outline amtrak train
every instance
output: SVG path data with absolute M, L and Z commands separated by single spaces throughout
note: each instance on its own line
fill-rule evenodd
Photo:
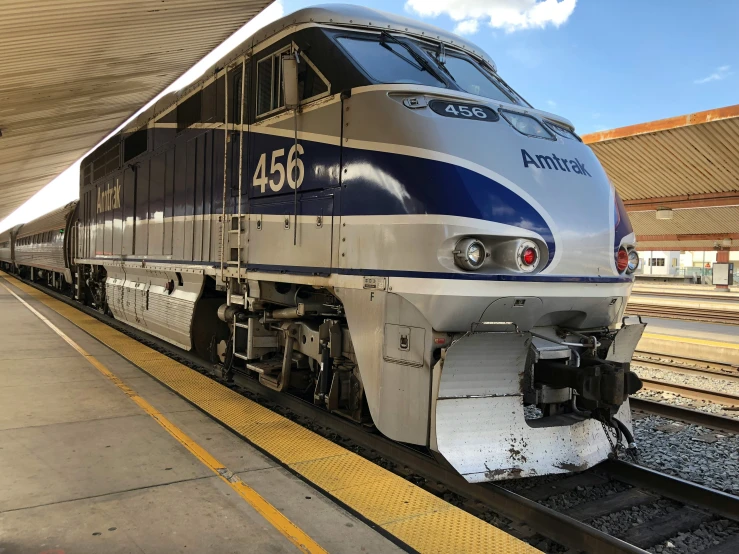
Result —
M 467 40 L 423 23 L 361 7 L 333 5 L 300 10 L 257 32 L 187 89 L 166 97 L 82 160 L 79 201 L 0 236 L 0 264 L 55 287 L 125 323 L 223 365 L 226 375 L 249 374 L 271 389 L 300 395 L 335 413 L 375 427 L 390 439 L 428 448 L 472 483 L 583 470 L 609 457 L 616 442 L 633 443 L 628 396 L 642 386 L 628 364 L 645 325 L 622 320 L 638 261 L 634 234 L 623 205 L 591 149 L 582 143 L 568 119 L 534 108 L 502 79 L 489 55 Z

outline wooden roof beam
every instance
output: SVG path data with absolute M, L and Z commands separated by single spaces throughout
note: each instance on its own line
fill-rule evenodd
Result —
M 739 191 L 734 192 L 716 193 L 682 195 L 666 197 L 658 197 L 623 201 L 627 212 L 654 211 L 660 209 L 688 209 L 718 207 L 739 206 Z

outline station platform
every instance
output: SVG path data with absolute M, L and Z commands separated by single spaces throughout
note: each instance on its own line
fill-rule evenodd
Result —
M 633 289 L 628 305 L 639 305 L 638 312 L 647 312 L 648 316 L 642 318 L 648 325 L 644 335 L 638 346 L 638 350 L 675 356 L 735 365 L 739 366 L 739 326 L 731 323 L 739 312 L 739 290 L 734 289 L 730 292 L 716 292 L 714 288 L 704 285 L 647 285 L 637 282 Z M 725 322 L 693 321 L 694 314 Z M 681 312 L 687 319 L 678 319 Z M 662 313 L 666 314 L 664 318 L 658 316 Z
M 634 285 L 632 294 L 667 293 L 677 295 L 683 295 L 687 297 L 696 296 L 694 297 L 707 296 L 715 297 L 719 295 L 724 296 L 739 302 L 739 287 L 732 286 L 729 290 L 721 291 L 717 291 L 715 285 L 696 284 L 658 283 L 642 282 L 637 280 Z
M 636 350 L 673 356 L 711 361 L 724 364 L 739 365 L 739 327 L 733 325 L 648 317 L 643 317 L 642 321 L 648 324 Z
M 671 319 L 666 319 L 647 317 L 642 320 L 648 324 L 647 332 L 653 334 L 666 335 L 691 339 L 697 339 L 719 343 L 725 343 L 736 344 L 739 349 L 739 327 L 733 325 Z
M 319 552 L 461 552 L 532 553 L 538 550 L 376 465 L 132 339 L 80 311 L 0 272 L 0 468 L 0 551 L 4 554 L 166 553 Z

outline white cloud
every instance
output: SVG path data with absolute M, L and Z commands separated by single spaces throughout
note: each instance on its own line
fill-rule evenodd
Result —
M 283 16 L 284 10 L 281 0 L 277 0 L 256 16 L 203 58 L 176 80 L 164 91 L 141 108 L 125 122 L 113 131 L 94 147 L 90 151 L 122 129 L 137 116 L 147 109 L 165 95 L 183 88 L 197 79 L 210 67 L 242 42 L 261 28 Z M 80 159 L 53 180 L 20 207 L 0 222 L 0 232 L 16 225 L 27 222 L 78 198 L 79 192 L 79 173 Z
M 472 27 L 472 22 L 484 21 L 491 27 L 511 32 L 524 29 L 543 28 L 550 24 L 557 27 L 566 22 L 575 9 L 577 0 L 406 0 L 406 9 L 424 17 L 436 17 L 443 14 L 447 15 L 457 22 L 462 22 L 456 27 L 460 31 Z
M 478 19 L 468 19 L 462 21 L 457 24 L 454 30 L 454 33 L 461 35 L 475 34 L 478 30 Z
M 695 84 L 704 84 L 713 81 L 719 81 L 733 74 L 730 70 L 730 65 L 725 65 L 717 68 L 715 72 L 703 78 L 694 81 Z
M 546 100 L 546 104 L 550 107 L 554 108 L 558 105 L 557 104 L 555 101 L 551 100 Z

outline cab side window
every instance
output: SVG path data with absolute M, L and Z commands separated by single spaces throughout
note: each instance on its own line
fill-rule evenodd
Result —
M 283 69 L 282 58 L 291 52 L 291 47 L 286 47 L 258 60 L 256 70 L 256 102 L 257 106 L 256 113 L 258 117 L 274 112 L 284 107 L 284 100 L 282 86 L 282 75 Z M 330 83 L 305 53 L 299 52 L 298 77 L 299 97 L 302 102 L 314 100 L 330 93 Z
M 289 47 L 287 47 L 257 61 L 257 96 L 257 116 L 261 116 L 274 111 L 284 106 L 284 101 L 281 84 L 282 76 L 282 56 L 289 51 Z
M 299 54 L 300 62 L 298 66 L 298 78 L 299 98 L 303 101 L 307 101 L 330 93 L 330 87 L 328 82 L 325 78 L 305 54 Z

